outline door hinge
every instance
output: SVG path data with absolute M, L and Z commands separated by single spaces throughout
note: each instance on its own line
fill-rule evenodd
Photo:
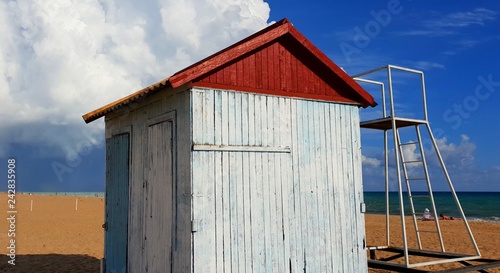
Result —
M 361 213 L 365 213 L 366 211 L 366 206 L 364 202 L 360 203 L 360 211 Z
M 191 229 L 192 233 L 197 232 L 198 228 L 198 225 L 196 220 L 191 220 Z
M 102 226 L 102 227 L 106 232 L 108 229 L 108 224 L 106 221 Z
M 100 261 L 100 272 L 103 273 L 107 272 L 106 269 L 106 259 L 104 258 L 103 257 Z

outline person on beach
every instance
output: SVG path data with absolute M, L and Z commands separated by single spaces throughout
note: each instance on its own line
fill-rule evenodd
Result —
M 432 217 L 428 208 L 427 207 L 424 211 L 422 220 L 425 221 L 433 221 L 434 219 L 434 217 Z
M 454 217 L 441 214 L 440 215 L 441 219 L 444 220 L 455 220 L 460 218 L 456 218 Z

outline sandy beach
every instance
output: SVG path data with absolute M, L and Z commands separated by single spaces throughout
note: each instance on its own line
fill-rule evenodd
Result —
M 103 256 L 103 249 L 104 235 L 102 227 L 104 220 L 104 199 L 99 197 L 52 196 L 32 195 L 16 195 L 16 255 L 15 266 L 8 264 L 7 248 L 8 236 L 8 221 L 2 221 L 0 228 L 1 247 L 0 272 L 99 272 L 100 260 Z M 500 259 L 500 223 L 482 222 L 474 222 L 469 222 L 483 257 Z M 463 222 L 459 220 L 453 221 L 441 221 L 441 227 L 447 251 L 473 254 Z M 380 215 L 366 215 L 367 245 L 385 245 L 385 217 Z M 401 244 L 401 230 L 398 217 L 391 217 L 392 234 L 391 239 L 394 245 Z M 423 246 L 433 249 L 439 249 L 438 241 L 434 239 L 435 234 L 430 234 L 422 238 Z M 434 228 L 434 223 L 418 221 L 421 228 L 430 229 Z M 409 232 L 410 246 L 416 247 L 415 232 Z M 0 194 L 0 200 L 4 200 L 3 204 L 5 215 L 7 210 L 6 193 Z M 435 269 L 443 269 L 451 267 L 447 264 L 433 267 Z M 370 272 L 387 272 L 380 270 L 370 269 Z M 33 208 L 30 212 L 31 200 L 33 200 Z M 408 221 L 411 229 L 413 226 L 412 222 Z M 500 272 L 499 268 L 490 272 Z M 78 209 L 75 204 L 78 198 Z
M 485 258 L 500 259 L 500 251 L 497 246 L 500 244 L 500 223 L 488 222 L 468 221 L 482 256 Z M 459 220 L 443 220 L 439 221 L 445 248 L 446 251 L 450 252 L 473 255 L 475 252 L 466 229 L 463 221 Z M 381 215 L 368 215 L 365 216 L 366 222 L 367 245 L 372 245 L 379 246 L 386 245 L 385 216 Z M 391 245 L 396 246 L 402 246 L 401 223 L 399 216 L 390 216 Z M 436 233 L 421 233 L 422 248 L 439 251 L 441 249 Z M 407 217 L 406 220 L 408 239 L 408 246 L 411 248 L 418 248 L 412 217 Z M 422 268 L 428 270 L 441 270 L 460 267 L 459 263 L 446 263 L 448 264 L 435 265 Z M 435 230 L 436 228 L 434 221 L 418 221 L 419 230 Z M 411 263 L 424 262 L 417 257 L 410 260 Z M 500 268 L 490 269 L 488 272 L 500 272 Z M 389 271 L 370 269 L 370 272 L 387 272 Z
M 0 236 L 2 243 L 0 265 L 0 272 L 99 272 L 100 260 L 103 256 L 103 250 L 104 234 L 101 226 L 104 222 L 104 197 L 83 197 L 67 196 L 21 195 L 17 194 L 16 199 L 16 262 L 15 266 L 8 264 L 7 250 L 8 228 L 7 221 L 1 221 Z M 7 210 L 6 193 L 2 193 L 0 197 L 5 214 Z M 76 202 L 78 198 L 78 210 L 75 210 Z M 31 200 L 33 200 L 33 208 L 30 212 Z

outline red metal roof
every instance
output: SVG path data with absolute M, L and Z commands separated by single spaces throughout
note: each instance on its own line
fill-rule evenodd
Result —
M 148 94 L 167 86 L 175 88 L 187 84 L 194 86 L 215 88 L 258 93 L 338 102 L 355 103 L 364 107 L 376 105 L 374 98 L 300 33 L 286 18 L 206 58 L 176 73 L 172 76 L 121 99 L 91 112 L 83 116 L 85 122 L 89 123 L 120 107 L 128 104 Z

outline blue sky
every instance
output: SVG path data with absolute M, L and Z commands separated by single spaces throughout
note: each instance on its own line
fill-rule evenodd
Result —
M 285 16 L 317 46 L 351 75 L 388 64 L 392 64 L 421 70 L 425 73 L 429 119 L 455 188 L 464 191 L 500 191 L 500 113 L 497 109 L 500 101 L 500 9 L 500 3 L 488 1 L 457 1 L 453 2 L 433 1 L 359 1 L 355 2 L 327 1 L 270 1 L 272 21 Z M 383 190 L 383 137 L 382 133 L 362 129 L 365 190 Z M 395 84 L 401 93 L 397 100 L 400 116 L 412 117 L 421 115 L 419 97 L 414 97 L 415 80 L 404 75 L 394 75 L 396 81 L 404 81 L 399 86 Z M 434 154 L 428 151 L 431 176 L 437 190 L 446 190 L 445 181 Z M 379 109 L 362 109 L 362 118 L 372 117 L 374 112 L 380 115 Z M 368 89 L 379 100 L 378 89 Z M 410 135 L 406 140 L 415 140 L 415 136 Z M 391 189 L 397 189 L 392 182 Z
M 264 27 L 269 23 L 286 17 L 309 39 L 350 75 L 390 63 L 425 71 L 429 118 L 456 189 L 463 191 L 500 191 L 500 113 L 497 109 L 500 99 L 500 4 L 494 1 L 328 1 L 274 1 L 250 0 L 206 2 L 197 0 L 148 2 L 139 6 L 133 1 L 103 1 L 56 3 L 32 3 L 28 0 L 0 4 L 0 32 L 7 34 L 0 38 L 0 114 L 0 160 L 5 161 L 13 156 L 17 161 L 19 191 L 104 191 L 104 125 L 102 120 L 89 125 L 83 123 L 81 115 L 168 76 L 178 70 Z M 383 190 L 381 134 L 362 130 L 365 190 Z M 397 81 L 399 98 L 397 107 L 403 115 L 417 116 L 422 113 L 415 96 L 411 94 L 413 80 L 403 75 Z M 435 174 L 437 189 L 445 189 L 435 159 L 430 159 L 431 177 Z M 361 110 L 363 118 L 380 114 L 380 108 Z M 6 164 L 0 164 L 0 173 L 6 173 Z M 376 90 L 367 90 L 377 97 Z

